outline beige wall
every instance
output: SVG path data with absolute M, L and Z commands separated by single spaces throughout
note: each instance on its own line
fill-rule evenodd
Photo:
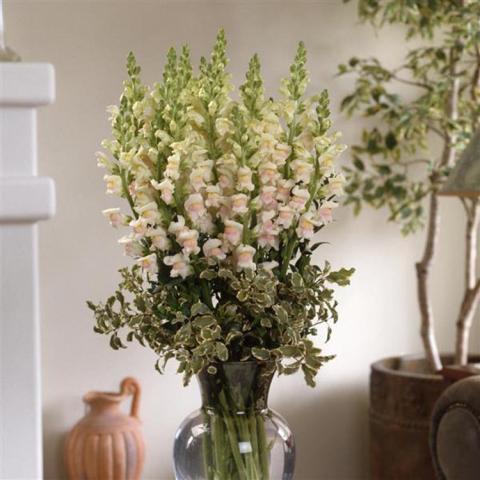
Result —
M 354 4 L 343 5 L 341 0 L 293 1 L 76 1 L 6 0 L 7 39 L 27 61 L 51 61 L 57 69 L 57 104 L 40 112 L 40 172 L 56 179 L 58 196 L 58 215 L 40 229 L 45 472 L 48 479 L 63 478 L 62 443 L 65 433 L 84 412 L 80 395 L 91 389 L 115 389 L 124 375 L 138 376 L 144 388 L 141 410 L 147 444 L 146 480 L 172 479 L 171 450 L 175 430 L 184 416 L 200 404 L 195 382 L 185 389 L 172 369 L 162 378 L 153 370 L 154 354 L 135 346 L 117 353 L 108 348 L 108 339 L 92 333 L 92 318 L 85 306 L 85 299 L 103 299 L 117 283 L 116 271 L 125 261 L 116 243 L 117 233 L 107 226 L 99 211 L 115 203 L 103 193 L 102 172 L 96 168 L 94 156 L 101 139 L 108 135 L 105 107 L 118 99 L 127 51 L 134 50 L 144 68 L 144 79 L 151 81 L 158 77 L 167 47 L 187 41 L 192 45 L 194 59 L 208 52 L 218 27 L 225 26 L 230 44 L 231 69 L 238 80 L 243 73 L 250 55 L 257 50 L 262 58 L 267 88 L 272 91 L 286 72 L 299 38 L 305 41 L 309 50 L 312 90 L 330 89 L 335 126 L 344 132 L 347 143 L 353 140 L 359 125 L 338 115 L 339 100 L 348 91 L 350 80 L 333 78 L 337 64 L 352 55 L 380 55 L 393 63 L 402 49 L 402 35 L 393 31 L 379 40 L 369 28 L 357 25 Z M 319 251 L 318 260 L 328 257 L 335 266 L 355 266 L 358 271 L 350 288 L 339 291 L 341 317 L 327 350 L 339 356 L 319 374 L 317 389 L 306 388 L 300 376 L 276 379 L 270 403 L 289 420 L 298 441 L 298 480 L 329 479 L 345 480 L 367 478 L 367 387 L 369 363 L 382 356 L 420 350 L 412 263 L 419 257 L 422 237 L 402 239 L 395 226 L 384 224 L 385 214 L 369 212 L 356 221 L 348 210 L 341 210 L 334 225 L 322 234 L 322 239 L 332 243 Z M 448 348 L 448 337 L 453 331 L 452 319 L 458 305 L 458 290 L 461 279 L 457 266 L 461 235 L 454 230 L 464 222 L 455 200 L 442 200 L 442 208 L 449 220 L 442 232 L 442 242 L 433 285 L 435 289 L 442 347 Z

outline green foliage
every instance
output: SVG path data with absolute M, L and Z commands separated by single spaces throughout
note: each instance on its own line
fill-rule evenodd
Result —
M 351 164 L 345 168 L 347 175 L 347 204 L 351 204 L 357 214 L 365 203 L 375 208 L 386 207 L 389 211 L 389 220 L 399 222 L 404 234 L 413 233 L 424 224 L 424 197 L 437 190 L 453 165 L 448 152 L 461 150 L 477 125 L 480 111 L 478 102 L 480 61 L 479 45 L 480 27 L 478 20 L 480 13 L 480 1 L 464 2 L 449 0 L 360 0 L 358 4 L 360 17 L 378 26 L 388 23 L 406 25 L 406 38 L 417 37 L 423 39 L 423 44 L 407 51 L 403 63 L 395 68 L 388 68 L 375 58 L 351 58 L 348 63 L 339 66 L 339 75 L 355 74 L 355 89 L 342 100 L 341 109 L 349 115 L 357 115 L 369 119 L 358 144 L 352 147 Z M 443 146 L 443 155 L 436 156 L 431 143 L 439 139 Z
M 313 386 L 315 376 L 321 365 L 333 357 L 323 355 L 308 337 L 316 334 L 318 325 L 326 325 L 329 337 L 332 323 L 338 320 L 332 285 L 347 286 L 354 269 L 333 271 L 327 263 L 323 269 L 317 266 L 303 263 L 300 269 L 296 269 L 282 282 L 270 271 L 262 270 L 256 273 L 248 270 L 240 274 L 225 268 L 217 270 L 205 265 L 200 277 L 204 283 L 174 281 L 170 279 L 158 284 L 146 283 L 138 266 L 120 269 L 122 280 L 117 291 L 102 304 L 87 303 L 96 316 L 96 332 L 110 335 L 110 344 L 113 349 L 125 348 L 124 337 L 127 342 L 135 340 L 153 349 L 160 356 L 159 370 L 161 371 L 169 359 L 176 358 L 179 363 L 178 371 L 183 373 L 186 382 L 203 368 L 216 361 L 272 360 L 276 362 L 280 374 L 290 374 L 302 369 L 307 383 Z M 210 302 L 210 292 L 214 292 L 214 301 Z

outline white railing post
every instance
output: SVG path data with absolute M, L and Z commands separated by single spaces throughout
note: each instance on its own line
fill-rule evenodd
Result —
M 36 108 L 54 102 L 54 70 L 50 64 L 0 62 L 0 479 L 42 479 L 42 468 L 40 368 L 38 286 L 37 221 L 52 217 L 55 208 L 54 185 L 51 179 L 37 176 Z

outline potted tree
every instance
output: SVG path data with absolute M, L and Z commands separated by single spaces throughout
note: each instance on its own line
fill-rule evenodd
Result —
M 415 234 L 425 227 L 425 243 L 423 254 L 415 266 L 424 358 L 390 358 L 372 365 L 371 384 L 371 465 L 373 478 L 434 478 L 428 447 L 428 424 L 433 405 L 446 385 L 440 372 L 446 364 L 466 364 L 468 360 L 468 341 L 473 319 L 480 297 L 480 281 L 476 272 L 477 232 L 480 216 L 480 204 L 477 197 L 460 196 L 466 215 L 465 249 L 465 288 L 456 320 L 456 334 L 454 355 L 441 355 L 436 344 L 434 314 L 429 283 L 440 228 L 439 195 L 446 179 L 478 126 L 480 107 L 479 99 L 480 91 L 480 2 L 461 0 L 358 0 L 358 10 L 360 18 L 378 28 L 386 24 L 405 26 L 405 58 L 396 68 L 388 68 L 377 58 L 354 58 L 339 66 L 339 74 L 355 74 L 354 90 L 343 99 L 341 109 L 349 115 L 360 115 L 370 120 L 362 130 L 359 142 L 351 148 L 351 162 L 345 169 L 348 182 L 346 203 L 359 213 L 363 206 L 387 209 L 389 221 L 399 222 L 403 235 Z M 441 155 L 434 153 L 440 142 Z M 404 94 L 398 93 L 400 85 Z

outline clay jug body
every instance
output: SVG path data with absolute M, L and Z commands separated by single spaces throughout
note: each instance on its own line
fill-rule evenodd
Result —
M 140 386 L 134 378 L 125 378 L 121 384 L 121 389 L 120 393 L 102 392 L 88 392 L 83 399 L 89 409 L 85 417 L 76 424 L 69 434 L 66 441 L 65 457 L 68 476 L 70 480 L 140 480 L 144 459 L 144 443 L 141 431 L 141 423 L 138 417 L 138 410 L 140 395 Z M 130 415 L 126 415 L 120 411 L 120 403 L 130 395 L 133 395 Z

